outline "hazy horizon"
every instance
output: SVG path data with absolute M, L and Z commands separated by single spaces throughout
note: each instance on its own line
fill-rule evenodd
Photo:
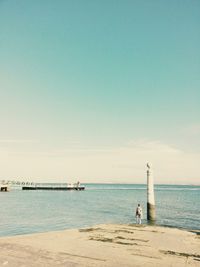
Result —
M 128 0 L 122 1 L 107 0 L 97 1 L 88 0 L 30 1 L 21 0 L 13 1 L 0 1 L 0 114 L 1 118 L 0 145 L 0 180 L 6 179 L 29 180 L 68 182 L 82 181 L 102 183 L 146 183 L 146 162 L 152 162 L 156 184 L 200 184 L 199 164 L 200 160 L 200 48 L 200 2 L 195 0 L 143 1 Z

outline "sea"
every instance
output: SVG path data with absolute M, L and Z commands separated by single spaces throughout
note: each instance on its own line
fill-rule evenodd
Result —
M 0 236 L 10 236 L 68 229 L 89 227 L 100 224 L 111 223 L 121 223 L 130 224 L 135 223 L 135 210 L 138 203 L 140 203 L 143 209 L 143 218 L 142 223 L 146 225 L 146 208 L 147 192 L 146 185 L 142 184 L 85 184 L 85 191 L 24 191 L 19 187 L 13 187 L 10 192 L 0 192 Z M 200 230 L 200 186 L 184 185 L 155 185 L 156 215 L 156 224 L 193 230 Z

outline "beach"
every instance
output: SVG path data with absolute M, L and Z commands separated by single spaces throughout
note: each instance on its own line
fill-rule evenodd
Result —
M 128 267 L 139 266 L 200 266 L 200 236 L 198 231 L 195 232 L 173 228 L 157 226 L 128 224 L 103 224 L 87 228 L 41 233 L 0 238 L 0 266 L 23 267 L 65 266 L 72 267 L 79 266 L 116 267 L 124 266 Z

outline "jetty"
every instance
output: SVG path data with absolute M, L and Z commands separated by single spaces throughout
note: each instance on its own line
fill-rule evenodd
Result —
M 85 190 L 85 186 L 82 186 L 79 181 L 76 183 L 62 184 L 58 185 L 46 184 L 37 184 L 29 186 L 22 186 L 22 190 L 43 190 L 64 191 L 68 191 L 73 190 L 80 191 Z
M 80 191 L 85 190 L 85 186 L 80 183 L 79 181 L 75 183 L 39 183 L 19 181 L 5 180 L 0 180 L 0 192 L 9 192 L 12 187 L 17 188 L 21 187 L 22 190 L 41 190 L 68 191 L 74 190 L 76 191 Z
M 22 186 L 22 190 L 52 190 L 57 191 L 55 190 L 60 191 L 68 191 L 73 190 L 80 191 L 85 190 L 85 186 Z

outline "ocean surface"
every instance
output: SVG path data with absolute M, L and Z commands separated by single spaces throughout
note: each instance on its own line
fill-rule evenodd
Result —
M 146 185 L 126 184 L 85 184 L 87 190 L 83 191 L 22 191 L 20 187 L 15 187 L 9 192 L 0 192 L 0 203 L 1 207 L 0 224 L 0 236 L 9 236 L 58 230 L 87 227 L 98 224 L 107 223 L 135 223 L 135 208 L 139 202 L 143 208 L 143 224 L 147 223 L 146 218 Z M 191 229 L 200 229 L 200 186 L 178 185 L 155 185 L 156 210 L 157 216 L 156 224 Z

